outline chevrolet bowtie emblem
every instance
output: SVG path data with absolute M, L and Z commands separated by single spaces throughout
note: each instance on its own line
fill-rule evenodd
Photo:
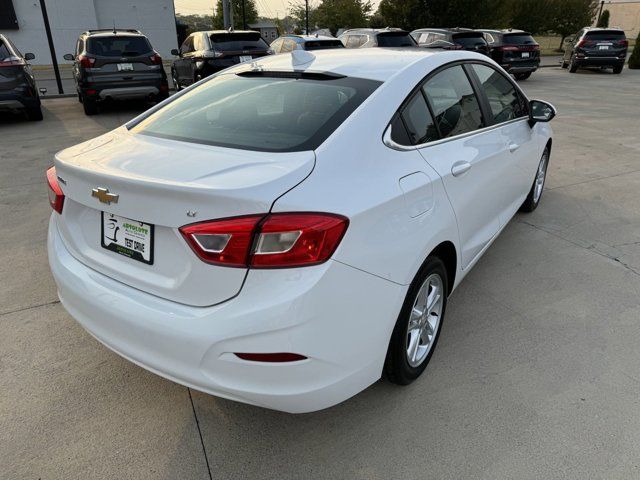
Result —
M 111 203 L 117 203 L 119 198 L 119 194 L 110 193 L 109 190 L 101 187 L 92 189 L 92 196 L 97 198 L 102 203 L 110 204 Z

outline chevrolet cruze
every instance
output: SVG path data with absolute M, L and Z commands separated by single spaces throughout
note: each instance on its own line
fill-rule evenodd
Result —
M 432 53 L 421 50 L 373 49 L 357 50 L 297 51 L 241 64 L 199 82 L 111 132 L 58 153 L 47 175 L 52 211 L 48 235 L 49 260 L 63 306 L 85 329 L 109 348 L 138 365 L 174 381 L 217 396 L 289 412 L 310 412 L 340 403 L 385 376 L 392 382 L 406 385 L 419 377 L 429 362 L 443 326 L 448 297 L 518 210 L 532 212 L 541 200 L 552 144 L 549 122 L 556 111 L 546 102 L 531 100 L 495 62 L 480 54 L 456 51 Z

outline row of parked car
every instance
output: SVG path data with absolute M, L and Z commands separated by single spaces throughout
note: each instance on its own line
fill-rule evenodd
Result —
M 242 62 L 268 55 L 291 52 L 295 50 L 314 50 L 336 48 L 363 48 L 378 47 L 421 48 L 474 51 L 492 58 L 518 80 L 526 80 L 540 65 L 540 46 L 529 32 L 513 29 L 503 30 L 452 28 L 424 28 L 410 32 L 395 28 L 374 29 L 362 28 L 346 30 L 337 38 L 317 35 L 283 35 L 269 45 L 262 38 L 259 32 L 224 30 L 194 32 L 185 39 L 180 48 L 172 51 L 175 58 L 170 69 L 174 88 L 179 90 L 221 70 Z M 95 115 L 102 101 L 137 99 L 161 101 L 169 96 L 169 85 L 162 58 L 153 48 L 147 37 L 137 29 L 89 30 L 81 34 L 77 40 L 74 52 L 64 55 L 65 59 L 73 62 L 73 75 L 79 101 L 83 106 L 86 115 Z M 24 109 L 31 120 L 41 120 L 40 99 L 28 61 L 35 57 L 30 52 L 23 56 L 7 37 L 0 35 L 0 110 L 15 110 Z M 624 31 L 617 29 L 606 29 L 586 27 L 568 40 L 561 66 L 574 73 L 580 67 L 596 66 L 613 69 L 614 73 L 621 73 L 626 58 L 628 45 Z

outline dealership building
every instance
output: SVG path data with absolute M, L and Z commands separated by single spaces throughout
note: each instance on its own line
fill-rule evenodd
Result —
M 175 14 L 173 0 L 44 0 L 58 62 L 67 63 L 63 58 L 63 54 L 73 52 L 77 38 L 84 31 L 93 29 L 122 28 L 136 28 L 147 36 L 157 52 L 165 58 L 171 58 L 170 50 L 178 47 L 175 20 Z M 0 0 L 0 33 L 10 38 L 20 51 L 34 53 L 36 57 L 32 64 L 52 64 L 51 56 L 46 34 L 41 4 L 42 0 Z

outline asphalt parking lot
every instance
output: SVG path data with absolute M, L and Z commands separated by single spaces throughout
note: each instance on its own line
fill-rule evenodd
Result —
M 219 399 L 176 385 L 123 360 L 88 335 L 60 306 L 47 262 L 46 232 L 49 213 L 44 173 L 56 151 L 115 128 L 142 110 L 142 105 L 112 107 L 95 117 L 86 117 L 74 97 L 44 101 L 44 122 L 34 123 L 0 116 L 0 400 L 0 479 L 160 478 L 165 479 L 368 479 L 637 478 L 640 474 L 640 262 L 640 71 L 624 70 L 620 76 L 598 71 L 580 71 L 574 76 L 559 68 L 544 68 L 522 83 L 529 96 L 553 102 L 559 110 L 546 190 L 539 208 L 531 215 L 518 214 L 451 298 L 438 348 L 424 376 L 404 389 L 382 380 L 350 400 L 323 412 L 294 416 Z

